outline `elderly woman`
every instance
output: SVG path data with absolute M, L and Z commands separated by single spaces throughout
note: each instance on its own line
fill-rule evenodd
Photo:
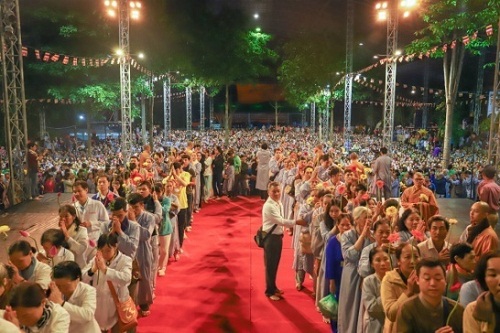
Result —
M 45 292 L 40 285 L 34 282 L 24 282 L 13 289 L 10 302 L 10 306 L 4 311 L 0 311 L 0 316 L 27 332 L 48 333 L 65 333 L 69 332 L 70 318 L 68 312 L 59 305 L 47 299 Z
M 49 300 L 56 304 L 60 304 L 70 315 L 70 332 L 100 333 L 100 328 L 94 316 L 96 308 L 96 289 L 89 285 L 81 282 L 82 273 L 80 267 L 74 261 L 64 261 L 53 267 L 53 281 L 50 285 L 50 293 Z
M 107 281 L 110 281 L 115 289 L 119 300 L 122 302 L 128 299 L 129 295 L 128 286 L 130 284 L 132 275 L 132 259 L 118 251 L 118 236 L 114 233 L 100 235 L 98 240 L 96 257 L 91 260 L 83 271 L 82 281 L 89 283 L 96 288 L 96 293 L 97 303 L 95 317 L 101 330 L 106 331 L 118 332 L 118 317 L 115 304 Z
M 344 266 L 341 279 L 343 281 L 349 281 L 349 283 L 342 283 L 339 296 L 338 326 L 339 332 L 357 332 L 358 323 L 361 301 L 361 278 L 357 270 L 357 266 L 363 249 L 373 242 L 371 235 L 371 212 L 368 208 L 360 206 L 353 209 L 353 215 L 355 227 L 343 234 L 341 238 L 342 252 L 344 260 Z
M 35 258 L 34 253 L 36 252 L 27 241 L 19 240 L 11 245 L 8 250 L 10 267 L 12 267 L 14 271 L 13 280 L 14 284 L 26 281 L 35 282 L 39 284 L 44 290 L 48 289 L 50 281 L 51 267 L 39 261 Z

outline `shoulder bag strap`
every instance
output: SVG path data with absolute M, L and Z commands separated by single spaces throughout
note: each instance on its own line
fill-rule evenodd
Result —
M 113 298 L 115 303 L 118 304 L 119 304 L 119 301 L 117 293 L 115 288 L 111 281 L 108 280 L 107 282 Z
M 276 228 L 279 225 L 275 224 L 274 225 L 266 235 L 264 236 L 263 241 L 264 242 L 268 237 Z

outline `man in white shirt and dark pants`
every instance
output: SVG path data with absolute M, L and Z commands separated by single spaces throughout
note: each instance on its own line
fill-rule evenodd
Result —
M 266 281 L 266 288 L 265 293 L 271 300 L 276 301 L 282 299 L 283 292 L 276 287 L 276 277 L 282 251 L 283 233 L 284 226 L 288 228 L 296 225 L 307 225 L 306 221 L 300 220 L 296 221 L 283 218 L 283 207 L 280 201 L 281 193 L 279 182 L 273 182 L 268 183 L 268 198 L 264 204 L 262 211 L 263 225 L 263 231 L 267 233 L 270 232 L 274 225 L 278 225 L 274 229 L 271 234 L 267 236 L 264 242 L 264 258 Z

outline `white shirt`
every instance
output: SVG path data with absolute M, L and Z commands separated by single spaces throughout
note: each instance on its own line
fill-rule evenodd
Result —
M 37 260 L 36 259 L 35 267 L 32 276 L 27 280 L 30 282 L 34 282 L 38 283 L 41 287 L 42 289 L 47 290 L 51 281 L 51 276 L 52 270 L 50 266 Z
M 55 266 L 59 263 L 65 261 L 74 261 L 74 257 L 73 253 L 69 250 L 63 247 L 61 247 L 58 252 L 54 257 L 50 258 L 48 256 L 44 249 L 40 249 L 39 253 L 48 258 L 48 264 L 51 268 Z
M 272 234 L 280 235 L 283 234 L 283 227 L 292 227 L 296 225 L 295 221 L 283 218 L 283 207 L 281 203 L 276 201 L 269 197 L 265 203 L 262 210 L 263 227 L 263 231 L 268 232 L 275 224 L 279 225 L 274 230 Z
M 79 282 L 75 290 L 69 299 L 65 302 L 63 308 L 70 314 L 70 332 L 100 333 L 100 328 L 94 316 L 96 309 L 96 289 L 89 285 L 82 282 Z
M 20 333 L 20 329 L 17 326 L 10 322 L 4 319 L 3 318 L 3 312 L 5 311 L 2 311 L 2 314 L 0 318 L 0 333 Z
M 46 324 L 41 328 L 33 327 L 29 327 L 29 332 L 36 333 L 68 333 L 69 331 L 70 317 L 67 311 L 58 304 L 50 303 L 50 305 L 52 308 L 52 312 L 50 318 Z M 0 318 L 2 318 L 0 321 L 0 333 L 9 333 L 14 332 L 19 333 L 21 330 L 16 327 L 17 330 L 12 330 L 10 326 L 4 325 L 3 317 L 5 312 L 4 310 L 0 310 Z M 77 331 L 70 331 L 73 332 L 84 332 L 79 330 Z
M 89 239 L 90 239 L 97 243 L 97 241 L 101 233 L 101 223 L 109 223 L 110 219 L 107 211 L 104 205 L 100 201 L 94 200 L 89 197 L 83 205 L 78 202 L 75 202 L 74 205 L 76 209 L 77 215 L 81 222 L 88 221 L 91 223 L 91 226 L 87 228 L 88 234 Z
M 106 274 L 95 272 L 92 277 L 87 274 L 93 266 L 95 258 L 90 261 L 82 272 L 82 281 L 89 284 L 92 280 L 92 284 L 96 289 L 96 294 L 97 304 L 95 313 L 95 317 L 99 325 L 101 330 L 107 330 L 112 328 L 116 323 L 118 319 L 116 311 L 116 307 L 109 288 L 107 281 L 112 281 L 120 301 L 125 301 L 129 296 L 128 285 L 130 284 L 132 275 L 132 259 L 129 257 L 119 252 L 117 256 L 113 259 L 107 269 Z

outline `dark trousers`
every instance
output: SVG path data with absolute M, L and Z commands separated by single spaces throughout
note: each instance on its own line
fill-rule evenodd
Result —
M 214 196 L 221 197 L 223 194 L 223 190 L 222 192 L 223 186 L 223 180 L 222 173 L 216 172 L 214 172 L 213 175 L 213 186 Z
M 180 209 L 180 210 L 177 216 L 178 218 L 178 227 L 179 243 L 181 249 L 183 245 L 184 235 L 185 229 L 187 225 L 187 212 L 188 208 L 184 208 L 186 209 Z
M 247 195 L 248 191 L 246 180 L 246 175 L 241 173 L 235 176 L 235 187 L 234 191 L 233 191 L 235 195 Z
M 271 234 L 266 239 L 264 245 L 264 261 L 265 267 L 266 287 L 265 294 L 268 296 L 274 295 L 278 289 L 276 285 L 276 278 L 282 250 L 283 235 L 279 235 Z
M 193 193 L 187 193 L 188 208 L 187 209 L 186 226 L 191 226 L 191 220 L 193 212 L 194 197 Z
M 33 199 L 38 196 L 39 196 L 38 183 L 38 173 L 36 172 L 29 172 L 30 193 L 30 194 Z

